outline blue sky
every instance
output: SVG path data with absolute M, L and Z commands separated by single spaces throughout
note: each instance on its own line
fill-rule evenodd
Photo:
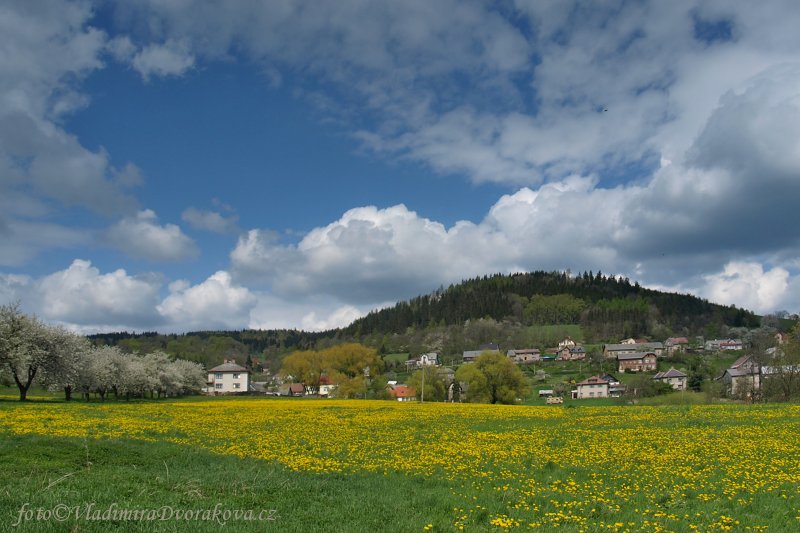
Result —
M 791 1 L 743 2 L 528 2 L 365 2 L 350 0 L 325 5 L 299 0 L 268 2 L 233 0 L 215 6 L 198 0 L 110 2 L 37 0 L 4 2 L 0 16 L 0 304 L 19 300 L 27 311 L 79 331 L 294 327 L 314 330 L 344 325 L 369 310 L 480 274 L 541 269 L 600 270 L 630 277 L 648 286 L 690 293 L 762 312 L 800 310 L 800 214 L 800 61 L 800 14 Z

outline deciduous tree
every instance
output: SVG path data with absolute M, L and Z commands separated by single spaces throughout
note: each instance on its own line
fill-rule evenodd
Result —
M 467 400 L 471 402 L 481 402 L 513 404 L 519 399 L 527 396 L 529 388 L 528 380 L 516 364 L 503 354 L 488 351 L 482 353 L 473 364 L 466 364 L 459 368 L 456 374 L 456 380 L 467 382 Z

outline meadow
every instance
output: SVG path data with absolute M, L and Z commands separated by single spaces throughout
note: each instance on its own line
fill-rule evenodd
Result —
M 560 406 L 515 406 L 286 399 L 211 398 L 149 402 L 68 403 L 0 401 L 0 487 L 0 529 L 10 529 L 24 507 L 49 509 L 58 504 L 142 507 L 269 509 L 275 513 L 268 521 L 227 523 L 233 531 L 502 531 L 507 530 L 576 531 L 796 531 L 800 526 L 800 405 Z M 85 516 L 59 522 L 28 520 L 16 529 L 43 531 L 106 531 L 110 523 L 87 520 Z M 119 530 L 187 531 L 187 523 L 170 519 L 154 523 L 118 520 L 110 525 Z M 218 523 L 192 522 L 192 531 L 218 531 Z

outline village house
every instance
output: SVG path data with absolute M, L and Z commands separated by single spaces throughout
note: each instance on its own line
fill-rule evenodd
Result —
M 416 401 L 416 390 L 404 384 L 397 384 L 393 385 L 389 385 L 388 391 L 391 397 L 401 402 Z
M 561 350 L 564 348 L 569 348 L 574 347 L 577 345 L 575 341 L 570 338 L 572 337 L 568 337 L 563 340 L 559 342 L 557 350 Z
M 541 359 L 541 354 L 539 349 L 512 349 L 507 351 L 507 356 L 512 359 L 515 363 L 522 364 L 529 364 L 539 362 Z
M 584 360 L 586 357 L 586 350 L 581 346 L 574 346 L 572 347 L 565 347 L 560 350 L 557 354 L 557 360 L 567 361 L 572 360 Z
M 479 346 L 478 350 L 464 351 L 462 355 L 464 363 L 469 363 L 473 362 L 484 352 L 490 352 L 499 353 L 499 345 L 493 343 L 490 343 Z
M 643 338 L 635 339 L 637 338 L 628 338 L 620 341 L 620 344 L 645 344 L 649 342 L 647 339 Z
M 606 359 L 615 359 L 618 355 L 622 355 L 642 353 L 652 353 L 659 357 L 663 354 L 664 346 L 661 342 L 645 342 L 647 343 L 611 344 L 607 344 L 603 345 L 603 354 Z
M 612 375 L 606 374 L 604 375 L 596 375 L 589 378 L 576 384 L 576 389 L 572 391 L 572 399 L 579 399 L 621 397 L 625 390 L 625 385 Z
M 300 383 L 284 383 L 279 386 L 278 391 L 278 395 L 283 396 L 289 396 L 298 397 L 306 395 L 306 390 L 304 384 Z
M 681 353 L 685 352 L 688 347 L 689 343 L 688 338 L 684 337 L 672 337 L 667 339 L 664 343 L 664 350 L 667 356 L 670 356 L 677 353 Z
M 209 394 L 220 394 L 243 393 L 249 391 L 249 385 L 250 373 L 248 369 L 239 365 L 233 360 L 224 360 L 223 364 L 213 367 L 208 371 L 208 375 L 206 391 Z
M 688 375 L 681 371 L 671 368 L 667 371 L 657 373 L 653 376 L 653 380 L 669 384 L 674 390 L 680 390 L 678 391 L 686 390 L 687 386 Z
M 617 357 L 618 371 L 623 372 L 627 370 L 634 372 L 642 372 L 655 371 L 657 368 L 657 359 L 655 354 L 651 352 L 636 352 L 638 353 L 626 354 L 619 354 Z
M 320 378 L 320 383 L 318 392 L 319 396 L 325 397 L 329 397 L 336 388 L 336 384 L 332 383 L 330 377 L 326 375 L 322 375 Z
M 739 351 L 743 349 L 743 342 L 739 339 L 714 339 L 705 342 L 705 350 L 710 351 L 719 351 L 732 350 Z
M 445 384 L 449 384 L 453 382 L 455 378 L 455 371 L 454 369 L 442 366 L 437 368 L 436 373 L 444 382 Z
M 426 366 L 438 366 L 439 362 L 438 355 L 436 352 L 432 352 L 428 353 L 422 354 L 417 358 L 409 359 L 406 363 L 407 369 L 410 370 L 416 368 L 420 368 Z
M 761 370 L 758 363 L 751 356 L 747 355 L 739 358 L 717 379 L 723 383 L 726 389 L 727 395 L 734 396 L 750 395 L 751 393 L 759 390 L 761 385 Z

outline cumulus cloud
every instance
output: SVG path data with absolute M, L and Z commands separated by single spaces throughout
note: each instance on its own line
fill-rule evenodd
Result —
M 309 313 L 302 318 L 301 325 L 302 329 L 308 331 L 324 331 L 344 327 L 365 314 L 353 305 L 346 305 L 336 309 L 327 316 L 318 316 L 317 310 Z
M 501 11 L 479 3 L 409 1 L 372 3 L 367 10 L 360 2 L 338 2 L 325 7 L 299 0 L 290 5 L 233 1 L 210 7 L 196 0 L 169 4 L 149 1 L 119 10 L 134 27 L 146 27 L 150 39 L 176 38 L 203 57 L 218 58 L 237 50 L 273 69 L 287 67 L 346 90 L 335 102 L 309 89 L 309 101 L 320 102 L 326 110 L 353 110 L 347 117 L 357 137 L 374 150 L 422 161 L 441 172 L 465 173 L 475 180 L 538 185 L 544 180 L 557 180 L 574 173 L 616 174 L 629 172 L 632 165 L 643 165 L 645 174 L 660 154 L 671 160 L 682 155 L 715 108 L 721 95 L 762 70 L 796 57 L 800 44 L 791 0 L 776 0 L 758 5 L 685 1 L 664 3 L 653 0 L 622 6 L 615 1 L 585 3 L 579 0 L 555 3 L 519 0 Z
M 20 300 L 28 312 L 34 312 L 47 321 L 66 325 L 78 331 L 118 330 L 122 329 L 155 327 L 161 321 L 155 308 L 159 301 L 159 291 L 162 284 L 161 277 L 152 273 L 130 276 L 123 268 L 107 273 L 102 273 L 87 260 L 75 260 L 68 268 L 37 279 L 28 276 L 10 275 L 0 275 L 0 293 L 5 301 Z
M 12 192 L 38 195 L 101 212 L 131 208 L 134 203 L 111 179 L 114 171 L 105 152 L 88 150 L 62 129 L 58 121 L 66 114 L 81 108 L 89 101 L 77 90 L 77 83 L 93 71 L 103 67 L 100 58 L 108 39 L 103 32 L 85 25 L 91 16 L 91 8 L 85 3 L 48 2 L 48 9 L 39 9 L 32 3 L 18 2 L 0 6 L 0 46 L 5 52 L 0 64 L 0 169 L 0 192 Z
M 731 304 L 751 309 L 766 311 L 784 308 L 790 303 L 787 294 L 790 278 L 790 273 L 780 266 L 766 271 L 760 263 L 746 262 L 732 262 L 725 265 L 724 270 L 720 273 L 705 276 L 706 286 L 700 289 L 710 300 L 724 304 Z M 790 302 L 796 306 L 798 301 Z
M 237 228 L 238 217 L 234 216 L 226 217 L 217 212 L 202 210 L 191 207 L 185 210 L 182 214 L 182 219 L 195 229 L 204 230 L 222 234 L 236 232 Z
M 146 81 L 153 76 L 165 77 L 170 76 L 180 76 L 194 66 L 195 60 L 186 41 L 169 39 L 162 44 L 152 44 L 147 46 L 133 56 L 131 62 L 133 67 L 142 77 Z M 114 50 L 125 49 L 125 42 L 115 48 Z
M 247 288 L 233 283 L 230 274 L 224 271 L 218 271 L 202 283 L 192 286 L 183 281 L 170 284 L 170 293 L 158 307 L 159 312 L 173 325 L 179 325 L 183 329 L 235 329 L 244 327 L 250 320 L 250 311 L 257 303 L 257 298 Z
M 37 278 L 25 275 L 0 273 L 0 304 L 21 301 L 24 311 L 36 314 L 49 323 L 62 324 L 75 331 L 87 333 L 129 330 L 152 330 L 181 332 L 196 330 L 246 328 L 251 322 L 250 312 L 259 302 L 258 297 L 248 289 L 232 282 L 230 275 L 221 270 L 195 286 L 184 279 L 169 283 L 169 294 L 162 299 L 161 293 L 165 277 L 156 273 L 131 274 L 122 269 L 104 273 L 86 260 L 76 259 L 66 269 Z M 268 308 L 280 311 L 283 301 L 271 300 Z M 296 304 L 298 313 L 309 314 L 315 309 Z
M 179 226 L 173 224 L 159 225 L 156 214 L 151 210 L 142 210 L 134 216 L 122 219 L 107 230 L 105 234 L 105 241 L 132 256 L 154 261 L 176 261 L 196 256 L 197 250 L 194 241 L 183 233 Z
M 792 148 L 800 143 L 796 117 L 800 110 L 800 66 L 785 65 L 759 74 L 722 98 L 683 160 L 664 164 L 647 182 L 604 187 L 596 176 L 572 176 L 534 188 L 525 187 L 498 200 L 480 223 L 461 221 L 448 228 L 400 206 L 383 209 L 372 207 L 353 209 L 331 224 L 310 231 L 297 245 L 279 243 L 273 233 L 253 230 L 242 236 L 231 255 L 234 271 L 246 279 L 260 279 L 281 294 L 325 293 L 347 301 L 364 303 L 403 298 L 430 291 L 438 285 L 489 272 L 541 269 L 599 270 L 626 275 L 646 283 L 692 287 L 714 299 L 730 300 L 729 295 L 765 283 L 755 296 L 742 299 L 760 311 L 778 301 L 774 287 L 780 274 L 793 275 L 800 252 L 795 201 L 800 195 L 800 151 Z M 781 256 L 768 275 L 739 268 L 766 254 Z M 729 264 L 737 265 L 733 273 L 714 277 Z M 771 138 L 783 148 L 775 152 Z

